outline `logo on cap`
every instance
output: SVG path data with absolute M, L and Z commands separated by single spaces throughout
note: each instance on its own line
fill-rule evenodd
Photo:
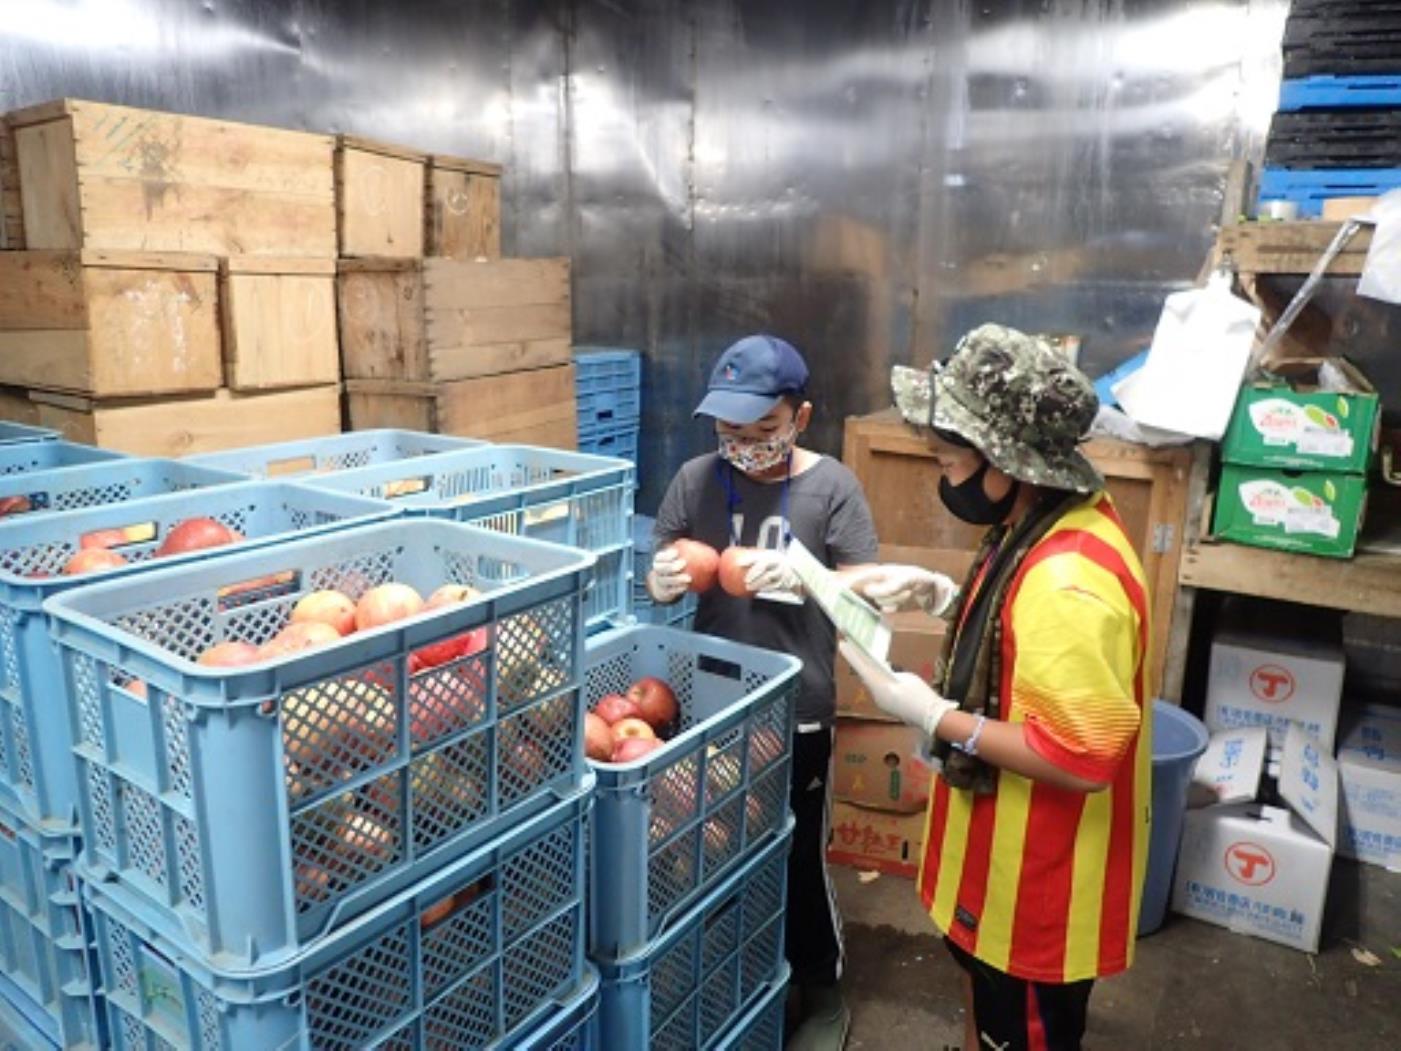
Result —
M 726 364 L 722 370 L 722 375 L 724 380 L 732 382 L 738 379 L 739 375 L 738 369 L 732 364 Z

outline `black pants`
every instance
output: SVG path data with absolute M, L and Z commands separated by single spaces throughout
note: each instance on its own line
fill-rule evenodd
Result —
M 786 953 L 796 984 L 831 985 L 840 977 L 843 956 L 840 920 L 833 890 L 828 877 L 825 855 L 828 833 L 833 732 L 829 727 L 811 732 L 794 733 L 791 802 L 795 820 L 794 838 L 788 864 L 788 901 L 786 931 Z
M 976 959 L 946 938 L 945 943 L 952 956 L 971 978 L 974 998 L 974 1014 L 981 1047 L 995 1048 L 999 1051 L 1080 1051 L 1087 1022 L 1088 1004 L 1094 981 L 1090 979 L 1064 984 L 1032 982 L 1010 976 Z

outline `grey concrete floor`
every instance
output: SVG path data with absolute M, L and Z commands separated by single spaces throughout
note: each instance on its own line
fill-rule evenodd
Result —
M 1401 1041 L 1401 875 L 1339 859 L 1332 875 L 1322 951 L 1312 956 L 1171 914 L 1163 930 L 1140 942 L 1135 966 L 1125 975 L 1100 983 L 1092 997 L 1087 1050 L 1172 1049 L 1291 1051 L 1298 1049 L 1399 1049 Z M 912 881 L 884 876 L 863 884 L 852 868 L 832 867 L 844 921 L 848 961 L 843 982 L 853 1018 L 848 1047 L 852 1051 L 959 1048 L 962 1036 L 963 1012 L 956 969 L 921 909 Z M 1371 967 L 1355 958 L 1353 949 L 1370 951 L 1381 962 Z

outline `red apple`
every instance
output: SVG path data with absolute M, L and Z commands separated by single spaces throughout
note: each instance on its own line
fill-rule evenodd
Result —
M 136 679 L 131 679 L 125 686 L 126 692 L 143 699 L 148 698 L 148 685 L 144 680 Z
M 682 538 L 672 544 L 685 563 L 687 574 L 691 577 L 690 592 L 701 593 L 710 590 L 715 584 L 718 572 L 720 556 L 715 549 L 701 542 Z
M 344 636 L 354 632 L 356 605 L 347 595 L 335 590 L 320 590 L 305 595 L 298 601 L 291 614 L 291 623 L 324 623 L 334 628 L 339 635 Z
M 202 665 L 212 667 L 229 667 L 251 664 L 261 659 L 259 648 L 248 643 L 240 641 L 225 641 L 212 646 L 200 654 L 197 662 Z
M 418 592 L 408 585 L 400 583 L 387 583 L 371 589 L 364 593 L 357 604 L 355 621 L 357 629 L 364 630 L 374 628 L 416 615 L 422 610 L 424 603 Z
M 612 730 L 609 724 L 593 711 L 585 714 L 585 749 L 587 758 L 601 762 L 608 762 L 612 756 L 614 743 Z
M 126 532 L 122 529 L 98 529 L 82 535 L 79 539 L 79 545 L 81 549 L 109 548 L 126 544 L 128 541 Z
M 468 602 L 480 597 L 481 592 L 471 586 L 459 584 L 445 584 L 434 591 L 429 597 L 424 608 L 433 609 Z
M 638 716 L 659 733 L 674 724 L 680 713 L 675 693 L 666 682 L 658 678 L 649 676 L 641 679 L 628 688 L 625 698 L 636 706 Z
M 81 550 L 70 558 L 63 568 L 64 575 L 80 575 L 96 571 L 113 569 L 127 564 L 127 560 L 118 553 L 100 547 Z
M 289 624 L 260 649 L 260 659 L 271 659 L 340 640 L 341 636 L 330 624 L 313 621 Z
M 624 740 L 631 738 L 639 738 L 652 740 L 656 739 L 656 734 L 650 725 L 640 718 L 631 717 L 620 720 L 611 726 L 616 748 L 617 744 Z
M 21 495 L 0 498 L 0 517 L 23 513 L 30 511 L 32 506 L 29 497 Z
M 618 742 L 610 761 L 617 764 L 633 762 L 654 751 L 661 747 L 662 742 L 655 738 L 629 737 Z
M 636 704 L 625 696 L 618 694 L 608 694 L 601 698 L 594 707 L 593 711 L 606 723 L 611 726 L 624 719 L 636 717 L 638 713 Z
M 720 555 L 718 573 L 720 585 L 725 592 L 736 597 L 749 597 L 753 594 L 743 583 L 748 572 L 748 566 L 741 563 L 744 557 L 754 554 L 756 549 L 745 547 L 731 546 Z
M 206 517 L 198 517 L 182 521 L 170 530 L 154 553 L 157 558 L 227 545 L 243 539 L 242 535 L 214 519 Z

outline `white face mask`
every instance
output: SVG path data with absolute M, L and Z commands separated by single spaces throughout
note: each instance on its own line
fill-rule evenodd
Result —
M 752 439 L 731 435 L 719 435 L 719 456 L 746 474 L 761 473 L 787 461 L 798 439 L 797 425 L 792 423 L 785 432 L 768 439 Z

